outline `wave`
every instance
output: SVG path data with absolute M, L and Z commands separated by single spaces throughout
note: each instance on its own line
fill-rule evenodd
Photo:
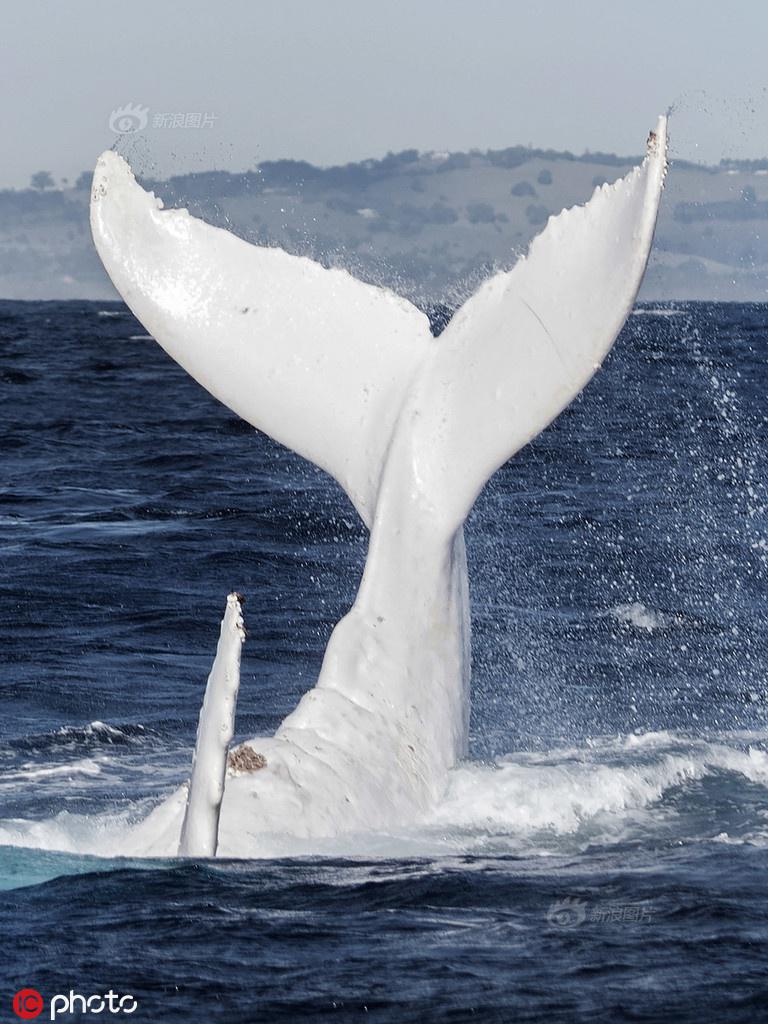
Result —
M 684 788 L 722 771 L 768 788 L 768 753 L 755 743 L 742 747 L 725 743 L 682 739 L 665 731 L 593 743 L 589 748 L 554 753 L 510 755 L 492 766 L 467 765 L 453 772 L 449 790 L 435 817 L 437 821 L 463 828 L 488 830 L 520 835 L 548 831 L 554 835 L 571 835 L 598 821 L 605 825 L 615 825 L 623 816 L 659 804 L 673 789 Z
M 680 617 L 660 612 L 649 608 L 641 602 L 636 601 L 628 604 L 620 604 L 613 607 L 609 613 L 617 622 L 648 632 L 671 627 L 681 622 Z
M 0 821 L 0 847 L 15 847 L 40 851 L 75 854 L 83 856 L 114 857 L 120 856 L 120 837 L 132 820 L 131 812 L 96 815 L 73 814 L 67 811 L 63 811 L 53 817 L 37 820 L 14 818 Z
M 259 836 L 257 858 L 308 855 L 393 857 L 494 854 L 552 857 L 575 854 L 590 849 L 609 849 L 626 842 L 655 845 L 711 841 L 768 845 L 768 733 L 724 733 L 701 739 L 663 731 L 594 739 L 580 747 L 510 754 L 491 764 L 465 763 L 451 772 L 447 793 L 431 815 L 418 825 L 397 832 L 341 835 L 332 839 L 303 839 L 289 833 Z M 118 809 L 117 793 L 113 811 L 92 815 L 63 812 L 43 820 L 0 819 L 0 845 L 109 858 L 140 855 L 135 826 L 143 823 L 156 801 L 146 797 Z M 78 771 L 83 777 L 100 770 L 100 762 L 84 759 L 66 768 L 76 787 Z M 254 858 L 252 837 L 244 836 L 240 857 Z M 31 768 L 30 779 L 36 770 L 43 776 L 52 770 Z
M 657 306 L 655 307 L 640 307 L 633 310 L 631 316 L 646 316 L 668 318 L 686 314 L 686 310 L 673 307 Z
M 143 741 L 153 734 L 141 724 L 112 725 L 96 720 L 84 726 L 65 726 L 49 732 L 7 741 L 4 745 L 16 752 L 29 753 L 45 753 L 58 750 L 74 750 L 104 746 L 135 744 Z
M 97 759 L 85 758 L 80 760 L 58 765 L 37 766 L 30 764 L 23 765 L 17 770 L 4 772 L 0 778 L 0 784 L 21 780 L 25 782 L 43 779 L 62 778 L 68 780 L 77 776 L 99 776 L 102 772 L 102 765 Z

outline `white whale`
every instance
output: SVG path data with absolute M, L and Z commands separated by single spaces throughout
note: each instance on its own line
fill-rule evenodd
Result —
M 391 829 L 425 819 L 444 794 L 450 769 L 466 754 L 469 711 L 469 602 L 462 524 L 487 478 L 564 410 L 600 367 L 634 303 L 649 256 L 666 169 L 666 117 L 650 135 L 645 161 L 621 180 L 598 188 L 588 203 L 554 216 L 512 270 L 487 279 L 435 340 L 426 317 L 405 299 L 276 248 L 259 248 L 163 203 L 138 185 L 125 160 L 110 151 L 99 157 L 92 186 L 91 225 L 98 252 L 120 295 L 160 345 L 212 394 L 250 423 L 328 471 L 344 488 L 370 530 L 369 552 L 356 601 L 332 633 L 318 680 L 272 737 L 250 740 L 238 767 L 224 771 L 233 704 L 211 690 L 227 675 L 214 665 L 206 702 L 218 710 L 202 716 L 192 788 L 177 791 L 131 831 L 125 853 L 172 856 L 179 852 L 194 855 L 258 856 L 271 833 L 327 838 L 348 832 Z M 236 665 L 243 632 L 231 625 L 240 608 L 229 608 L 216 661 Z

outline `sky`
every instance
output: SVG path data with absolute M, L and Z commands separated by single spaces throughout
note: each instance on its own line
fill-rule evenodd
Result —
M 520 143 L 581 153 L 588 149 L 638 155 L 657 114 L 672 107 L 672 156 L 716 164 L 723 157 L 768 157 L 768 62 L 768 5 L 762 0 L 744 0 L 736 6 L 709 0 L 613 0 L 525 0 L 250 0 L 69 0 L 4 0 L 0 58 L 0 187 L 24 187 L 33 172 L 43 169 L 71 181 L 118 139 L 141 171 L 162 176 L 205 168 L 247 169 L 264 160 L 292 157 L 323 165 L 354 161 L 408 148 L 437 151 L 499 148 Z M 111 112 L 130 103 L 146 109 L 146 128 L 121 138 L 110 126 Z

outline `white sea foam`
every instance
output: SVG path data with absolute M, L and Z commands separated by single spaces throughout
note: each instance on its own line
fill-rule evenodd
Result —
M 642 307 L 633 309 L 632 316 L 646 316 L 668 318 L 683 315 L 685 310 L 672 307 Z
M 66 739 L 80 740 L 94 738 L 104 742 L 113 743 L 133 739 L 144 732 L 144 727 L 140 725 L 132 726 L 128 728 L 122 728 L 105 723 L 99 720 L 95 720 L 83 727 L 64 726 L 54 731 L 54 736 Z
M 53 817 L 40 820 L 27 820 L 15 818 L 0 820 L 0 846 L 10 846 L 30 849 L 109 857 L 122 856 L 121 840 L 129 824 L 130 812 L 96 815 L 80 815 L 63 811 Z
M 27 749 L 34 750 L 45 748 L 76 748 L 83 745 L 110 745 L 141 742 L 147 738 L 145 727 L 137 723 L 120 727 L 96 720 L 83 726 L 62 726 L 49 733 L 28 737 L 25 743 Z
M 404 828 L 311 837 L 271 830 L 257 838 L 244 831 L 239 849 L 227 851 L 232 857 L 255 858 L 303 855 L 398 857 L 492 852 L 550 856 L 590 846 L 611 845 L 628 835 L 652 837 L 659 829 L 681 841 L 716 839 L 726 832 L 714 806 L 708 811 L 699 806 L 701 783 L 726 784 L 737 799 L 746 794 L 746 784 L 768 790 L 768 735 L 760 733 L 738 734 L 725 733 L 698 740 L 662 731 L 635 735 L 592 739 L 582 746 L 508 755 L 493 764 L 465 763 L 451 772 L 445 798 L 419 823 Z M 174 800 L 167 800 L 147 816 L 152 802 L 145 800 L 117 813 L 87 816 L 63 813 L 42 821 L 0 820 L 0 846 L 18 846 L 106 857 L 141 855 L 148 825 L 157 838 L 151 857 L 176 856 L 176 838 L 172 828 L 164 847 L 162 838 L 185 805 L 182 791 Z M 729 842 L 762 842 L 768 833 L 768 791 L 736 835 L 729 833 Z
M 679 621 L 677 617 L 659 612 L 649 608 L 641 602 L 637 601 L 627 604 L 620 604 L 613 607 L 609 613 L 617 622 L 648 632 L 670 627 Z
M 65 779 L 80 776 L 88 776 L 93 777 L 101 774 L 103 769 L 103 759 L 96 759 L 87 758 L 63 764 L 48 766 L 38 766 L 29 763 L 21 766 L 18 770 L 4 773 L 0 777 L 0 784 L 17 780 L 30 781 L 60 777 Z
M 560 835 L 576 832 L 586 824 L 605 815 L 618 816 L 658 804 L 667 792 L 722 770 L 768 787 L 768 753 L 756 747 L 738 749 L 723 743 L 664 741 L 665 734 L 650 734 L 647 742 L 636 736 L 602 746 L 598 758 L 593 748 L 581 755 L 557 759 L 551 755 L 509 756 L 493 767 L 465 766 L 452 773 L 448 794 L 435 815 L 435 821 L 467 828 L 486 828 L 514 835 L 547 830 Z M 630 762 L 610 756 L 634 750 L 643 755 Z

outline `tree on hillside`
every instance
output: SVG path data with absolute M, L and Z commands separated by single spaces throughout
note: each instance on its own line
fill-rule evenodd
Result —
M 51 188 L 55 185 L 53 177 L 49 171 L 38 171 L 32 175 L 30 181 L 31 187 L 40 190 Z
M 543 225 L 547 220 L 549 216 L 549 210 L 544 205 L 530 204 L 526 210 L 526 217 L 530 225 L 536 226 Z
M 467 214 L 467 218 L 472 224 L 483 223 L 493 223 L 496 218 L 495 210 L 491 204 L 486 202 L 479 201 L 467 204 L 466 210 Z

